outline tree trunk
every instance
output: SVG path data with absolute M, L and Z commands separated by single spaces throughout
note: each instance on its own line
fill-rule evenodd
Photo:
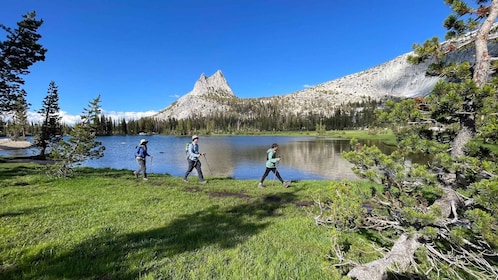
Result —
M 479 86 L 483 86 L 488 80 L 490 72 L 490 59 L 488 51 L 488 40 L 490 31 L 498 16 L 498 0 L 493 0 L 489 8 L 490 8 L 489 13 L 486 19 L 481 26 L 476 35 L 475 45 L 476 49 L 476 61 L 473 79 Z
M 459 131 L 457 135 L 452 144 L 451 157 L 453 158 L 460 157 L 465 155 L 464 150 L 465 145 L 470 141 L 471 141 L 474 136 L 475 132 L 475 120 L 473 119 L 468 118 L 468 119 L 461 121 L 461 126 Z
M 398 269 L 404 271 L 408 266 L 414 262 L 413 256 L 415 252 L 421 245 L 417 240 L 418 236 L 417 235 L 410 237 L 406 234 L 400 236 L 391 249 L 384 257 L 366 264 L 360 265 L 352 269 L 347 275 L 347 276 L 361 280 L 380 280 L 387 279 L 387 272 L 394 263 Z
M 490 64 L 490 59 L 488 51 L 488 40 L 490 31 L 498 16 L 498 0 L 493 0 L 489 8 L 489 14 L 476 34 L 475 42 L 476 56 L 476 62 L 474 68 L 473 80 L 474 80 L 480 88 L 487 83 L 491 71 Z M 475 111 L 471 102 L 471 100 L 465 100 L 463 106 L 463 114 L 461 117 L 460 124 L 461 128 L 457 136 L 454 140 L 451 155 L 453 157 L 459 157 L 464 155 L 464 146 L 475 136 Z

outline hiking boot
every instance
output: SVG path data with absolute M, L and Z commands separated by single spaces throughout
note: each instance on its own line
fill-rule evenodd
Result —
M 203 181 L 198 182 L 201 184 L 207 184 L 207 181 L 205 180 Z
M 263 189 L 266 187 L 262 184 L 264 183 L 259 183 L 258 186 L 258 188 Z
M 283 184 L 284 187 L 287 188 L 289 187 L 291 182 L 289 181 L 284 181 Z

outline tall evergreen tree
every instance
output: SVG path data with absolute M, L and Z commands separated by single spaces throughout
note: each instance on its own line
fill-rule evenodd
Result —
M 121 119 L 119 131 L 120 134 L 126 135 L 128 134 L 128 130 L 126 121 L 123 117 L 123 119 Z
M 38 28 L 42 25 L 43 20 L 36 20 L 36 12 L 33 11 L 23 16 L 23 20 L 17 23 L 17 28 L 13 29 L 0 24 L 0 26 L 7 34 L 7 40 L 0 42 L 0 112 L 11 112 L 19 94 L 24 81 L 22 76 L 30 73 L 28 70 L 30 66 L 39 61 L 44 61 L 45 57 L 46 49 L 41 46 L 38 42 L 41 37 L 37 32 Z
M 27 93 L 23 90 L 19 90 L 21 91 L 16 95 L 16 98 L 12 108 L 13 112 L 12 113 L 12 123 L 9 127 L 9 133 L 14 140 L 21 139 L 26 139 L 26 133 L 28 125 L 27 114 L 30 104 L 26 102 L 26 97 Z
M 59 114 L 60 109 L 59 106 L 59 99 L 58 88 L 54 81 L 51 81 L 48 90 L 47 94 L 42 103 L 42 108 L 37 112 L 42 116 L 42 121 L 40 129 L 34 139 L 34 145 L 40 149 L 39 157 L 43 159 L 46 157 L 46 149 L 54 145 L 61 140 L 62 136 L 62 132 L 61 117 Z

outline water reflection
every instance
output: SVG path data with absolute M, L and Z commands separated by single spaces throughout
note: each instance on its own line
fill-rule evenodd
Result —
M 231 177 L 237 179 L 259 179 L 265 170 L 266 150 L 270 148 L 272 143 L 279 143 L 279 153 L 282 159 L 277 167 L 285 180 L 358 180 L 357 176 L 351 171 L 351 164 L 342 158 L 341 153 L 350 150 L 349 140 L 341 139 L 306 137 L 269 136 L 239 136 L 205 137 L 201 136 L 199 140 L 200 151 L 206 153 L 206 157 L 201 159 L 204 173 L 206 177 Z M 190 137 L 158 136 L 158 135 L 145 137 L 149 140 L 149 151 L 154 157 L 148 160 L 148 170 L 152 173 L 169 174 L 173 176 L 183 176 L 187 167 L 185 151 L 185 144 L 190 142 Z M 107 167 L 132 170 L 137 168 L 133 155 L 134 148 L 144 136 L 112 136 L 98 138 L 106 148 L 104 158 L 85 162 L 83 166 L 100 167 Z M 19 156 L 21 151 L 28 155 L 36 154 L 32 148 L 27 150 L 0 151 L 0 155 L 9 155 L 13 153 Z M 390 152 L 388 147 L 378 142 L 372 142 L 368 144 L 374 144 L 386 152 Z M 192 175 L 197 175 L 194 169 Z M 267 178 L 271 179 L 271 175 Z

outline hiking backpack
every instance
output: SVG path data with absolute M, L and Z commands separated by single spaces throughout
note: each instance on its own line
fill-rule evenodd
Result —
M 269 150 L 267 150 L 266 155 L 266 159 L 268 162 L 269 158 Z M 275 158 L 276 156 L 276 152 L 274 152 L 272 156 L 272 158 Z
M 188 159 L 189 150 L 190 142 L 186 143 L 185 148 L 185 152 Z
M 141 147 L 142 146 L 138 145 L 135 147 L 134 156 L 134 157 L 138 157 L 140 155 L 140 151 Z

